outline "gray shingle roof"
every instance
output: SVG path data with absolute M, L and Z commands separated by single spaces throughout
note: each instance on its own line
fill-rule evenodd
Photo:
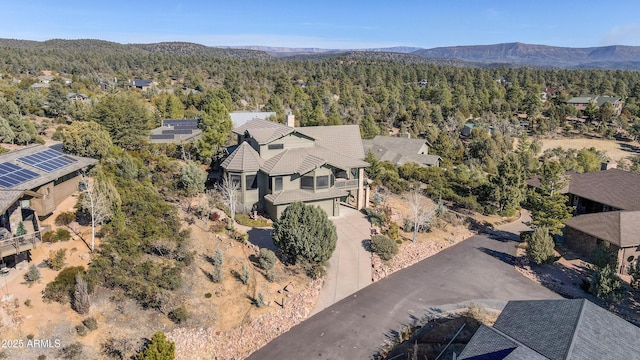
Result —
M 40 176 L 20 184 L 15 185 L 10 189 L 17 190 L 30 190 L 35 189 L 41 186 L 73 172 L 93 165 L 98 161 L 95 159 L 65 154 L 68 156 L 76 160 L 76 161 L 67 166 L 48 173 L 44 171 L 17 161 L 18 158 L 49 149 L 47 146 L 41 145 L 34 145 L 11 151 L 0 155 L 0 163 L 5 162 L 10 162 L 22 167 L 38 173 Z
M 397 165 L 402 165 L 406 163 L 413 162 L 418 164 L 432 166 L 437 164 L 441 159 L 438 155 L 420 154 L 422 148 L 425 144 L 429 145 L 427 141 L 423 139 L 413 139 L 385 136 L 377 136 L 373 139 L 369 140 L 363 140 L 365 153 L 371 151 L 379 161 L 389 161 Z
M 254 149 L 247 142 L 243 142 L 222 162 L 220 166 L 228 171 L 258 171 L 262 166 L 264 161 Z
M 585 173 L 581 174 L 576 173 L 572 173 L 568 192 L 584 198 L 614 207 L 623 210 L 640 210 L 640 174 L 635 173 L 618 169 L 609 169 L 609 170 Z
M 304 202 L 319 200 L 330 199 L 347 196 L 349 194 L 345 191 L 336 189 L 329 189 L 328 191 L 320 192 L 316 192 L 305 190 L 298 189 L 294 190 L 290 190 L 266 195 L 263 197 L 274 205 L 280 205 L 287 204 L 299 201 Z
M 261 119 L 253 119 L 243 125 L 233 129 L 233 132 L 239 135 L 243 135 L 246 132 L 260 144 L 266 144 L 278 139 L 293 132 L 294 128 L 289 127 L 285 125 Z
M 235 111 L 229 113 L 231 120 L 234 125 L 234 127 L 238 127 L 243 125 L 251 120 L 256 119 L 263 119 L 265 120 L 277 114 L 274 112 L 255 112 L 239 111 Z
M 547 358 L 541 355 L 494 329 L 485 325 L 481 325 L 463 351 L 460 355 L 458 359 L 470 359 L 479 360 L 483 359 L 526 360 L 546 360 Z
M 313 170 L 318 167 L 323 165 L 327 162 L 324 159 L 311 155 L 307 148 L 299 148 L 295 149 L 288 149 L 265 161 L 261 169 L 264 172 L 272 176 L 292 174 L 299 174 L 301 175 Z
M 609 212 L 586 214 L 573 217 L 566 221 L 566 225 L 580 231 L 621 247 L 637 247 L 640 243 L 640 237 L 637 235 L 640 234 L 640 211 L 612 211 Z
M 345 155 L 351 158 L 363 160 L 365 157 L 365 153 L 362 144 L 359 127 L 358 125 L 337 125 L 333 126 L 321 126 L 303 127 L 295 128 L 295 131 L 311 138 L 315 140 L 316 145 L 329 149 L 337 153 Z
M 530 359 L 575 360 L 640 359 L 640 353 L 637 349 L 637 344 L 640 337 L 640 329 L 611 313 L 584 299 L 573 299 L 569 300 L 549 300 L 511 301 L 507 304 L 493 327 L 493 332 L 481 327 L 465 348 L 462 353 L 460 359 Z M 536 352 L 540 357 L 536 357 L 526 349 Z M 510 352 L 511 346 L 522 343 Z
M 622 210 L 640 210 L 640 174 L 614 168 L 608 170 L 584 173 L 566 172 L 570 179 L 569 184 L 566 188 L 562 189 L 561 192 L 574 194 L 584 198 Z M 527 180 L 528 185 L 536 187 L 540 187 L 540 181 L 538 176 Z

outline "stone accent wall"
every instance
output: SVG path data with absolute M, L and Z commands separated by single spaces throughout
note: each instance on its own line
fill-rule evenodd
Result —
M 569 247 L 573 250 L 578 252 L 584 255 L 589 255 L 597 246 L 599 239 L 590 235 L 584 233 L 576 229 L 566 225 L 565 230 L 565 241 Z

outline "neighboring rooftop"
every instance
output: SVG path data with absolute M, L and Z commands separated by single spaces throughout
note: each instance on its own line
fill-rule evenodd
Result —
M 640 329 L 615 315 L 584 299 L 570 299 L 566 300 L 548 300 L 510 301 L 505 307 L 492 328 L 481 327 L 466 346 L 458 359 L 530 359 L 573 360 L 640 359 L 640 354 L 637 350 L 637 342 L 640 337 Z
M 605 102 L 609 102 L 614 103 L 621 100 L 619 98 L 607 95 L 600 95 L 584 94 L 579 96 L 571 98 L 565 102 L 571 104 L 587 104 L 593 101 L 597 108 L 598 107 L 602 106 Z
M 567 220 L 566 225 L 578 230 L 582 232 L 616 245 L 621 248 L 630 247 L 637 247 L 640 243 L 640 237 L 637 235 L 640 234 L 640 211 L 612 211 L 606 212 L 587 214 L 573 217 Z
M 427 153 L 429 144 L 425 139 L 414 139 L 398 137 L 384 136 L 379 135 L 370 140 L 363 140 L 364 151 L 368 153 L 370 151 L 375 155 L 378 160 L 383 161 L 389 161 L 397 165 L 402 165 L 406 163 L 413 162 L 423 165 L 433 166 L 438 164 L 441 159 L 438 155 L 430 155 Z
M 229 114 L 233 124 L 234 128 L 239 127 L 250 121 L 254 119 L 261 119 L 266 120 L 273 116 L 277 114 L 274 112 L 259 112 L 239 111 L 235 111 L 230 113 Z
M 166 120 L 162 120 L 162 126 L 152 130 L 150 133 L 150 143 L 176 143 L 193 141 L 199 139 L 202 132 L 198 127 L 199 119 L 168 119 Z
M 640 174 L 615 168 L 610 170 L 582 173 L 570 173 L 571 180 L 567 192 L 578 196 L 622 210 L 640 210 Z
M 8 168 L 21 168 L 16 171 L 36 175 L 28 177 L 28 180 L 17 183 L 8 187 L 0 186 L 0 188 L 15 190 L 30 190 L 41 186 L 68 174 L 95 164 L 97 160 L 90 158 L 80 157 L 67 154 L 60 154 L 59 159 L 44 158 L 40 159 L 41 154 L 54 154 L 55 150 L 49 148 L 43 145 L 34 145 L 5 153 L 0 155 L 0 164 L 8 163 Z

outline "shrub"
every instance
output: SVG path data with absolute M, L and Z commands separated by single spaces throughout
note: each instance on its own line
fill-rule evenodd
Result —
M 218 233 L 224 230 L 225 230 L 225 222 L 217 220 L 218 221 L 214 221 L 210 226 L 209 231 L 214 233 Z
M 204 297 L 207 298 L 207 299 L 212 297 L 212 294 L 209 292 L 208 292 L 204 294 Z
M 521 242 L 528 242 L 530 241 L 533 234 L 533 231 L 521 231 L 519 237 Z
M 531 238 L 528 242 L 527 255 L 534 263 L 539 265 L 545 263 L 553 262 L 555 260 L 554 253 L 554 242 L 547 228 L 541 227 L 536 229 L 531 236 Z
M 260 248 L 259 259 L 259 265 L 263 270 L 268 271 L 272 269 L 275 265 L 277 261 L 277 258 L 275 254 L 272 250 L 264 248 Z
M 221 249 L 216 249 L 215 254 L 213 260 L 213 265 L 216 267 L 222 267 L 224 262 L 224 254 Z
M 382 235 L 375 235 L 371 237 L 371 251 L 375 253 L 382 259 L 386 261 L 392 259 L 394 255 L 398 253 L 398 246 L 393 240 L 386 236 Z
M 183 323 L 187 321 L 189 317 L 189 314 L 184 305 L 181 305 L 181 306 L 171 311 L 168 315 L 169 319 L 173 321 L 174 323 L 179 324 Z
M 151 341 L 143 351 L 138 354 L 136 358 L 140 360 L 173 360 L 175 357 L 175 344 L 172 340 L 167 339 L 164 333 L 159 331 L 154 334 Z
M 400 240 L 400 235 L 399 231 L 400 229 L 398 225 L 394 222 L 391 222 L 388 228 L 385 232 L 385 236 L 386 235 L 393 240 Z
M 386 214 L 380 209 L 368 208 L 364 208 L 360 211 L 365 214 L 372 225 L 381 227 L 386 221 Z
M 603 268 L 609 265 L 614 268 L 617 266 L 618 257 L 615 251 L 610 248 L 603 245 L 598 245 L 590 255 L 589 258 L 589 262 L 599 269 Z
M 242 267 L 239 277 L 240 281 L 245 285 L 249 285 L 248 284 L 250 280 L 250 272 L 248 266 L 245 264 L 243 264 Z
M 68 303 L 75 288 L 76 280 L 75 281 L 76 274 L 84 271 L 83 266 L 77 266 L 75 267 L 70 267 L 63 270 L 59 273 L 53 281 L 47 284 L 43 293 L 43 298 L 47 301 L 55 301 L 65 304 L 63 303 Z
M 67 241 L 71 239 L 71 235 L 69 231 L 65 229 L 61 229 L 61 228 L 56 230 L 55 235 L 56 242 L 59 241 Z
M 273 282 L 275 279 L 275 273 L 273 269 L 267 271 L 266 270 L 265 277 L 269 282 Z
M 52 230 L 48 230 L 42 234 L 42 242 L 46 243 L 49 242 L 53 243 L 58 241 L 55 236 L 55 232 Z
M 79 358 L 82 354 L 83 349 L 83 345 L 79 342 L 75 342 L 75 343 L 68 345 L 64 347 L 59 350 L 60 356 L 64 359 L 75 359 Z
M 219 283 L 221 282 L 223 278 L 222 271 L 221 267 L 214 267 L 213 272 L 209 273 L 207 273 L 208 278 L 213 282 L 215 283 Z
M 96 330 L 98 327 L 96 319 L 93 317 L 89 317 L 82 322 L 85 327 L 91 331 Z
M 235 240 L 243 244 L 246 244 L 248 239 L 248 234 L 233 229 L 228 231 L 228 235 Z
M 235 215 L 235 219 L 237 223 L 244 226 L 253 227 L 268 227 L 269 223 L 266 218 L 260 217 L 256 218 L 258 219 L 252 219 L 249 215 L 240 213 Z
M 259 308 L 262 308 L 265 304 L 264 295 L 261 293 L 259 293 L 257 297 L 254 301 L 255 306 Z
M 279 219 L 274 222 L 272 235 L 274 243 L 291 263 L 308 263 L 322 267 L 331 256 L 336 247 L 337 235 L 335 227 L 328 218 L 326 213 L 320 207 L 304 204 L 296 201 L 286 208 Z
M 34 264 L 32 264 L 29 269 L 27 273 L 24 276 L 25 280 L 30 283 L 36 282 L 40 279 L 41 275 L 39 268 Z
M 28 299 L 24 301 L 24 305 L 27 307 L 31 307 L 31 301 L 32 300 Z
M 76 219 L 76 216 L 74 212 L 68 211 L 67 212 L 63 212 L 58 215 L 55 219 L 55 225 L 60 226 L 64 226 L 68 225 Z
M 66 249 L 60 249 L 56 251 L 50 251 L 49 256 L 48 260 L 47 258 L 47 263 L 50 268 L 56 271 L 57 271 L 61 270 L 64 266 L 64 262 L 66 259 Z
M 86 336 L 88 333 L 88 329 L 83 325 L 79 325 L 75 326 L 76 331 L 79 336 Z
M 640 260 L 636 260 L 634 264 L 630 265 L 628 269 L 628 275 L 630 275 L 632 279 L 630 285 L 635 289 L 639 289 L 640 287 Z
M 617 276 L 613 267 L 607 264 L 605 267 L 595 271 L 592 277 L 589 289 L 589 292 L 593 294 L 600 299 L 612 302 L 620 302 L 624 296 L 624 290 L 621 279 Z

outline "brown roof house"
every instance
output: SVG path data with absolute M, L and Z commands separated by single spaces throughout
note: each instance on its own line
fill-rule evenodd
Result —
M 428 154 L 430 143 L 424 139 L 413 139 L 404 137 L 382 136 L 378 135 L 374 139 L 368 140 L 363 140 L 365 153 L 371 151 L 376 158 L 381 161 L 389 161 L 396 165 L 402 165 L 411 162 L 417 163 L 421 166 L 439 166 L 441 158 L 437 155 L 432 155 Z
M 79 171 L 95 164 L 97 160 L 69 155 L 41 145 L 36 145 L 5 153 L 0 155 L 0 256 L 3 260 L 7 256 L 20 253 L 35 247 L 40 241 L 40 227 L 38 218 L 51 214 L 62 201 L 78 190 L 78 186 L 81 178 Z M 15 236 L 20 223 L 28 233 L 24 236 Z
M 589 103 L 593 103 L 595 107 L 599 109 L 604 103 L 609 102 L 613 107 L 617 115 L 619 116 L 623 107 L 623 103 L 620 98 L 615 97 L 607 95 L 588 95 L 581 95 L 577 97 L 574 97 L 566 101 L 566 104 L 570 105 L 574 107 L 578 110 L 585 110 Z
M 618 253 L 618 272 L 625 275 L 629 265 L 638 260 L 640 241 L 640 174 L 630 172 L 615 168 L 607 170 L 585 173 L 568 173 L 570 180 L 569 185 L 562 191 L 568 195 L 569 204 L 575 207 L 574 216 L 566 222 L 564 237 L 568 246 L 586 255 L 590 253 L 600 244 L 615 249 Z M 532 186 L 536 186 L 536 179 L 527 182 Z
M 561 300 L 545 300 L 509 301 L 492 327 L 481 325 L 457 359 L 464 360 L 594 360 L 640 359 L 640 353 L 637 348 L 637 342 L 640 337 L 640 329 L 628 322 L 584 299 L 566 299 Z
M 338 216 L 341 203 L 353 201 L 358 209 L 365 206 L 364 170 L 369 164 L 364 161 L 365 157 L 358 125 L 325 126 L 293 128 L 293 115 L 288 115 L 288 126 L 261 119 L 253 119 L 232 131 L 237 135 L 238 145 L 233 147 L 230 154 L 220 165 L 224 171 L 223 175 L 240 185 L 240 202 L 244 211 L 260 209 L 265 210 L 271 218 L 277 219 L 288 205 L 298 201 L 319 206 L 330 216 Z

